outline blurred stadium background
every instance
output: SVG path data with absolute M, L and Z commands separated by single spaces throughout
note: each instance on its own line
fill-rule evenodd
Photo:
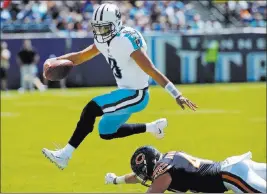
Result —
M 59 82 L 49 82 L 42 77 L 43 63 L 47 58 L 82 49 L 93 43 L 90 21 L 93 11 L 102 1 L 60 1 L 2 0 L 1 5 L 1 164 L 1 192 L 144 192 L 145 188 L 139 185 L 121 186 L 104 186 L 104 176 L 106 172 L 125 173 L 130 171 L 129 159 L 132 153 L 139 145 L 152 144 L 162 151 L 175 150 L 183 150 L 197 156 L 220 160 L 232 155 L 241 154 L 249 150 L 253 152 L 253 158 L 257 161 L 266 161 L 266 20 L 267 14 L 266 1 L 221 1 L 217 0 L 179 1 L 112 1 L 120 7 L 124 24 L 136 28 L 142 32 L 148 44 L 148 53 L 155 65 L 179 87 L 183 93 L 199 105 L 200 109 L 196 112 L 180 110 L 173 100 L 151 79 L 151 100 L 147 109 L 131 118 L 129 122 L 146 122 L 162 117 L 168 118 L 169 124 L 165 139 L 159 141 L 146 134 L 118 140 L 106 141 L 100 139 L 96 128 L 74 155 L 68 168 L 60 172 L 42 156 L 41 151 L 43 147 L 53 148 L 52 141 L 64 145 L 72 133 L 84 105 L 93 97 L 115 89 L 115 81 L 109 67 L 104 58 L 100 56 L 74 69 L 65 81 Z M 24 68 L 25 58 L 20 54 L 25 44 L 32 48 L 31 68 Z M 28 75 L 34 77 L 32 84 L 37 91 L 25 89 Z

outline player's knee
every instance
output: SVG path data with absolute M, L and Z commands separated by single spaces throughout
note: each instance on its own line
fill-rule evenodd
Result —
M 101 108 L 96 102 L 92 101 L 90 101 L 84 108 L 81 115 L 81 119 L 84 119 L 82 118 L 87 119 L 89 117 L 95 117 L 102 116 L 103 114 L 103 112 Z
M 77 122 L 77 127 L 80 128 L 81 128 L 86 131 L 90 132 L 94 129 L 93 128 L 95 121 L 96 117 L 103 115 L 103 113 L 101 107 L 97 105 L 98 104 L 93 101 L 90 101 L 84 108 L 82 112 L 78 124 Z
M 102 119 L 101 119 L 98 125 L 99 134 L 101 138 L 106 140 L 110 140 L 114 138 L 113 135 L 114 131 L 115 132 L 117 131 L 113 128 L 115 127 L 110 126 L 110 123 L 106 122 Z

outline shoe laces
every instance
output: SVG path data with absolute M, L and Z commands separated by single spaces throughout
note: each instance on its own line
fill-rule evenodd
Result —
M 54 142 L 52 142 L 56 148 L 55 150 L 58 151 L 62 150 L 62 146 L 61 145 Z
M 52 142 L 56 148 L 55 150 L 61 152 L 61 154 L 65 155 L 68 159 L 71 159 L 71 157 L 67 156 L 63 151 L 61 144 L 58 144 L 54 142 Z

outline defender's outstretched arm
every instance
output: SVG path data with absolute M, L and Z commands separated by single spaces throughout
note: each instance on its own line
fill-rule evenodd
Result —
M 126 174 L 122 176 L 117 176 L 116 174 L 112 173 L 107 173 L 105 177 L 105 183 L 108 184 L 134 184 L 141 183 L 141 182 L 134 173 Z M 169 173 L 165 173 L 154 180 L 152 184 L 147 191 L 147 193 L 164 193 L 168 188 L 172 180 L 172 179 Z
M 134 173 L 124 174 L 126 175 L 120 176 L 115 175 L 117 174 L 111 173 L 107 173 L 105 177 L 105 183 L 108 184 L 134 184 L 141 183 L 141 182 Z

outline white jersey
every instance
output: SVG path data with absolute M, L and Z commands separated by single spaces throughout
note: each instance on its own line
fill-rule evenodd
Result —
M 149 76 L 142 70 L 130 56 L 134 52 L 142 47 L 147 51 L 147 46 L 144 39 L 140 33 L 136 30 L 130 27 L 122 27 L 122 30 L 111 40 L 109 44 L 107 43 L 98 43 L 95 39 L 95 44 L 98 50 L 103 54 L 107 61 L 110 65 L 117 84 L 119 88 L 124 89 L 122 88 L 131 89 L 142 89 L 148 87 Z

